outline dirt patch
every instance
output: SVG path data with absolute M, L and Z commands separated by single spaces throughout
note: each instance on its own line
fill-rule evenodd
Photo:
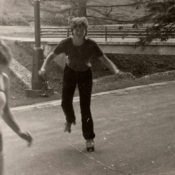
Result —
M 139 77 L 149 74 L 153 74 L 159 72 L 163 72 L 171 70 L 175 70 L 175 57 L 172 55 L 167 55 L 169 56 L 163 55 L 135 55 L 119 54 L 111 55 L 113 54 L 108 54 L 109 58 L 119 67 L 119 69 L 125 72 L 131 72 L 134 76 Z
M 32 64 L 34 52 L 34 45 L 33 43 L 29 43 L 25 42 L 25 43 L 17 41 L 6 41 L 7 44 L 10 48 L 14 58 L 21 64 L 30 71 L 32 71 Z

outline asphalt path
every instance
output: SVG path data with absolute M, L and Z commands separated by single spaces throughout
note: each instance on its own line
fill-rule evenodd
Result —
M 81 131 L 81 122 L 79 105 L 78 101 L 74 103 L 75 111 L 77 115 L 77 124 L 72 127 L 72 134 L 63 133 L 64 124 L 65 120 L 60 105 L 42 105 L 13 109 L 13 113 L 16 119 L 23 129 L 29 130 L 32 133 L 34 140 L 32 147 L 27 147 L 25 142 L 19 138 L 2 122 L 2 129 L 4 141 L 4 175 L 175 175 L 175 95 L 174 91 L 175 87 L 175 82 L 169 82 L 159 85 L 147 86 L 139 88 L 130 88 L 123 90 L 114 91 L 110 93 L 98 95 L 92 97 L 92 112 L 94 120 L 96 134 L 95 145 L 95 152 L 91 153 L 86 152 L 85 147 L 85 143 Z

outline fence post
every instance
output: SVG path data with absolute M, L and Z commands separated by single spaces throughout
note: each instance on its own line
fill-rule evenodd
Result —
M 40 34 L 40 0 L 35 0 L 34 2 L 35 4 L 34 9 L 35 25 L 35 40 L 34 53 L 32 75 L 32 89 L 41 89 L 41 81 L 38 74 L 38 70 L 39 70 L 41 65 L 43 61 L 43 51 L 41 47 Z
M 107 26 L 105 26 L 105 40 L 107 43 L 107 34 L 108 36 L 107 30 Z
M 43 62 L 43 49 L 41 48 L 40 33 L 40 0 L 34 0 L 34 10 L 35 28 L 35 41 L 34 52 L 32 68 L 32 78 L 31 82 L 32 86 L 32 89 L 27 89 L 26 92 L 26 96 L 35 97 L 39 96 L 41 94 L 42 90 L 42 81 L 38 74 L 39 68 L 40 70 L 41 65 Z
M 68 38 L 70 34 L 69 33 L 69 27 L 67 27 L 67 36 Z

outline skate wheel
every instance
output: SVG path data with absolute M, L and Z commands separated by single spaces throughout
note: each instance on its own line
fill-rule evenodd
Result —
M 87 151 L 90 152 L 94 152 L 95 148 L 94 150 L 94 147 L 87 147 Z

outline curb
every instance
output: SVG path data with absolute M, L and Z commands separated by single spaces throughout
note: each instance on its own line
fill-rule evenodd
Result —
M 92 100 L 95 97 L 111 94 L 115 94 L 122 95 L 126 94 L 126 92 L 134 90 L 147 88 L 149 87 L 162 86 L 170 84 L 175 84 L 175 81 L 165 81 L 167 82 L 155 83 L 154 83 L 146 85 L 141 85 L 137 86 L 129 87 L 122 89 L 113 90 L 104 92 L 96 93 L 97 94 L 92 94 Z M 32 104 L 34 105 L 28 105 L 16 107 L 11 108 L 12 111 L 20 111 L 36 109 L 40 109 L 49 107 L 60 106 L 61 104 L 61 100 L 54 100 L 52 101 L 47 102 Z M 79 102 L 79 97 L 74 97 L 73 102 Z

